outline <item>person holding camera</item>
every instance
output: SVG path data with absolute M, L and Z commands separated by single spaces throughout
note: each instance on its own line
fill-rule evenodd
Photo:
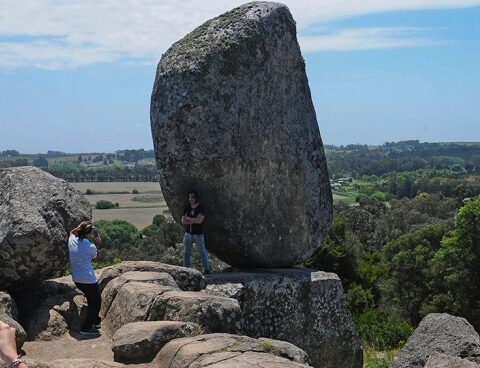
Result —
M 68 242 L 69 256 L 72 278 L 75 284 L 84 294 L 87 300 L 87 315 L 82 325 L 80 332 L 81 335 L 95 337 L 101 334 L 99 331 L 101 321 L 99 314 L 101 303 L 101 295 L 95 272 L 93 267 L 92 260 L 97 257 L 97 248 L 101 243 L 101 239 L 96 228 L 90 222 L 84 221 L 71 231 Z

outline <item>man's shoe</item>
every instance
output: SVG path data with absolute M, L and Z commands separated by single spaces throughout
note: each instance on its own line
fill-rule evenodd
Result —
M 203 274 L 206 276 L 210 274 L 212 272 L 209 270 L 205 270 Z
M 96 324 L 95 323 L 92 327 L 94 328 L 92 329 L 99 330 L 101 327 L 101 322 Z
M 99 336 L 100 334 L 101 333 L 97 330 L 92 328 L 93 329 L 87 330 L 80 330 L 79 333 L 84 336 L 88 336 L 92 337 L 95 336 Z

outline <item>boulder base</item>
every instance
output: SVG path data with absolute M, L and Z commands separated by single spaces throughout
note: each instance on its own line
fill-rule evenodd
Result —
M 236 272 L 216 274 L 209 277 L 206 291 L 219 295 L 224 288 L 226 295 L 238 299 L 243 315 L 243 334 L 254 337 L 265 337 L 287 341 L 304 350 L 309 356 L 313 366 L 325 368 L 359 368 L 363 365 L 362 350 L 358 336 L 345 302 L 343 289 L 338 276 L 334 274 L 303 269 L 274 269 L 272 270 L 254 270 L 247 272 Z

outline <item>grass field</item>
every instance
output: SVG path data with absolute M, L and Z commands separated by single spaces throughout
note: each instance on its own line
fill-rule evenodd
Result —
M 92 206 L 92 211 L 93 221 L 100 220 L 124 220 L 129 222 L 141 229 L 152 223 L 153 217 L 158 214 L 168 214 L 168 209 L 162 195 L 160 188 L 159 183 L 155 182 L 91 182 L 85 183 L 70 183 L 84 194 L 85 194 L 88 188 L 96 194 L 85 195 Z M 106 200 L 119 204 L 119 208 L 100 210 L 95 209 L 95 204 L 100 200 Z M 139 192 L 137 194 L 132 194 L 133 189 Z

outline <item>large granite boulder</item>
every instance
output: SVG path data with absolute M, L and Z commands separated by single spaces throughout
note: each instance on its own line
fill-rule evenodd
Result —
M 452 316 L 448 314 L 433 313 L 426 316 L 420 323 L 401 351 L 391 368 L 423 368 L 430 356 L 436 353 L 442 353 L 449 356 L 463 358 L 476 363 L 480 363 L 480 338 L 478 334 L 470 324 L 464 318 Z
M 133 271 L 144 272 L 157 272 L 170 274 L 181 290 L 190 291 L 199 291 L 205 287 L 205 281 L 203 275 L 197 270 L 190 268 L 149 261 L 125 261 L 113 266 L 103 268 L 101 274 L 98 278 L 99 287 L 102 291 L 106 287 L 109 282 L 124 273 Z
M 154 360 L 155 366 L 166 368 L 199 368 L 203 367 L 216 368 L 249 368 L 253 367 L 264 368 L 300 368 L 309 367 L 307 354 L 302 350 L 289 343 L 268 339 L 255 339 L 250 337 L 226 334 L 209 334 L 199 336 L 176 339 L 165 345 Z
M 0 284 L 2 288 L 9 289 L 25 287 L 34 282 L 47 279 L 59 271 L 64 270 L 67 263 L 67 250 L 66 243 L 68 236 L 68 232 L 80 222 L 91 218 L 91 207 L 87 200 L 75 189 L 63 180 L 57 178 L 35 167 L 20 167 L 0 170 Z
M 287 341 L 302 349 L 309 355 L 313 366 L 325 368 L 362 368 L 362 348 L 350 314 L 347 308 L 341 282 L 336 274 L 304 269 L 272 269 L 268 270 L 252 270 L 248 272 L 235 272 L 210 275 L 205 292 L 220 295 L 225 291 L 225 295 L 238 299 L 243 315 L 243 334 L 254 337 L 265 337 Z
M 158 65 L 151 101 L 151 124 L 154 147 L 163 195 L 174 218 L 179 221 L 186 203 L 187 193 L 192 188 L 197 190 L 206 209 L 207 248 L 228 264 L 241 267 L 288 267 L 302 262 L 312 254 L 327 233 L 332 219 L 332 199 L 325 156 L 305 70 L 305 66 L 296 37 L 295 22 L 286 6 L 272 2 L 252 2 L 239 7 L 205 23 L 170 48 L 162 57 Z
M 8 315 L 12 318 L 16 320 L 18 320 L 19 316 L 18 313 L 18 309 L 14 300 L 9 293 L 2 291 L 0 291 L 0 313 L 4 313 Z
M 449 356 L 445 354 L 439 353 L 435 353 L 430 356 L 425 365 L 424 368 L 480 368 L 480 365 L 464 359 L 456 357 Z
M 201 332 L 200 326 L 194 323 L 177 321 L 150 321 L 148 322 L 138 322 L 130 323 L 121 327 L 114 335 L 112 341 L 112 350 L 114 354 L 114 360 L 118 362 L 129 363 L 138 363 L 151 361 L 165 344 L 174 339 L 179 338 L 197 335 Z

